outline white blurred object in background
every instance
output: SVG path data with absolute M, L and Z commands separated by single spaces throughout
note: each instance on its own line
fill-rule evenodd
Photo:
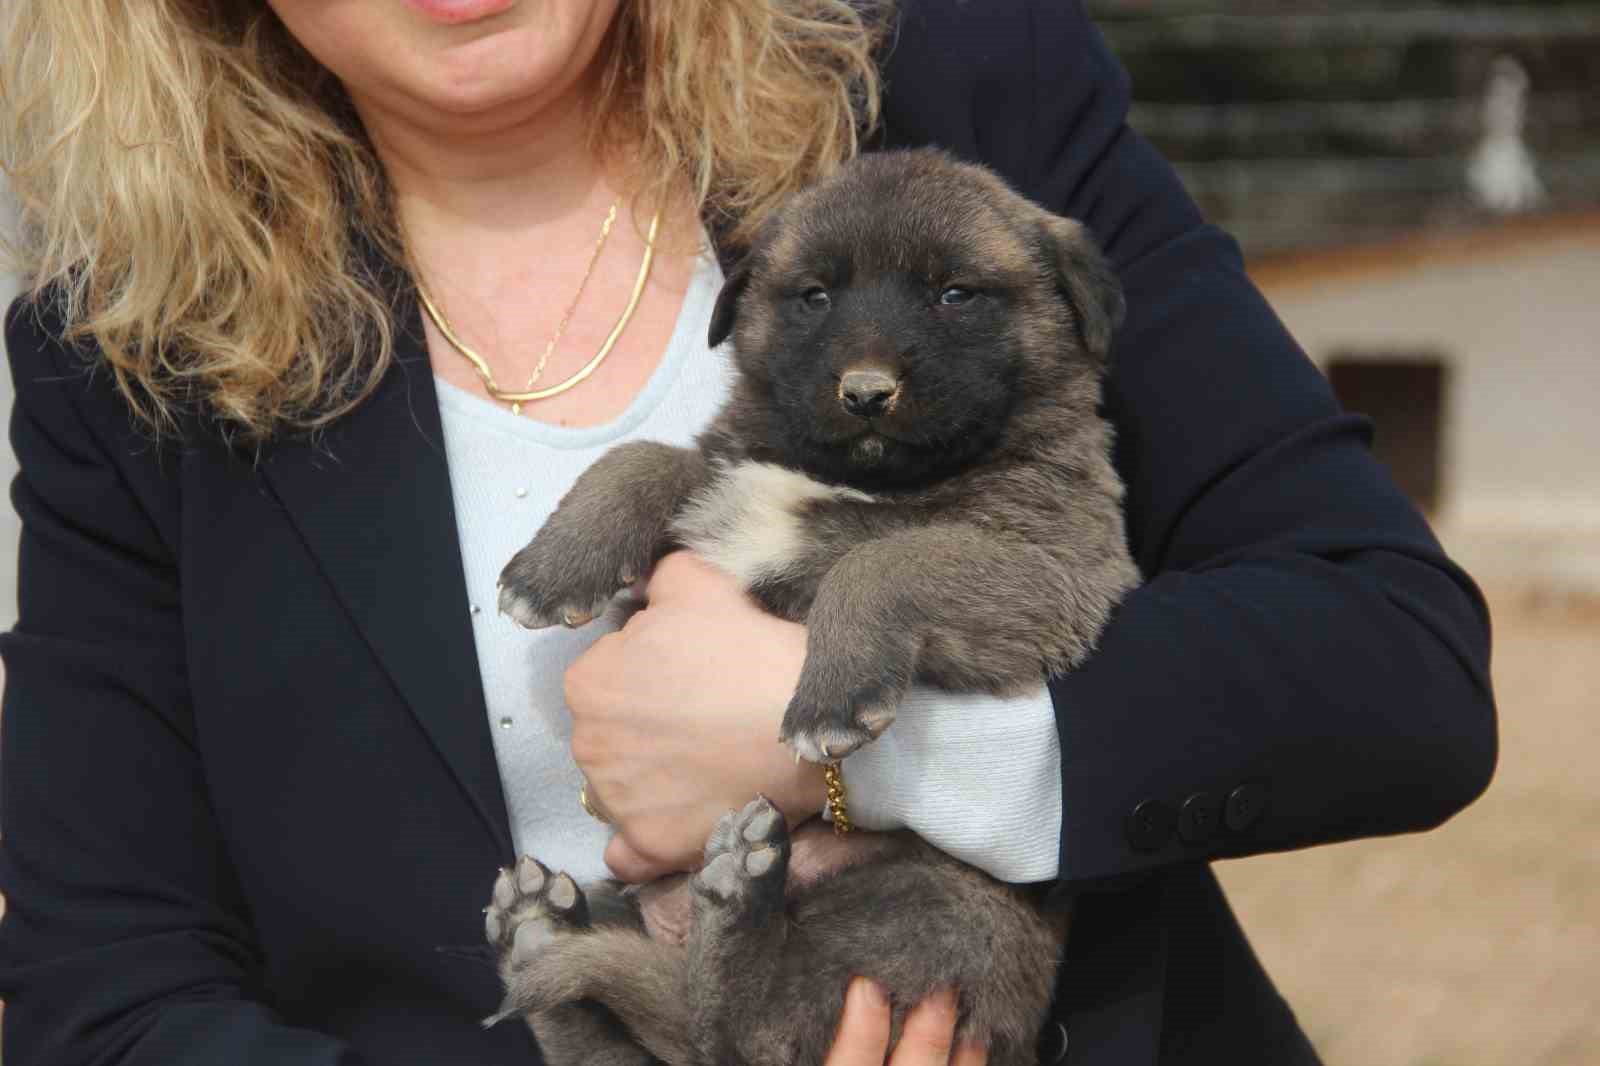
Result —
M 1493 61 L 1482 109 L 1483 136 L 1469 164 L 1468 179 L 1475 197 L 1481 205 L 1493 211 L 1507 214 L 1529 210 L 1544 201 L 1545 191 L 1523 137 L 1530 79 L 1524 67 L 1514 58 L 1503 54 Z

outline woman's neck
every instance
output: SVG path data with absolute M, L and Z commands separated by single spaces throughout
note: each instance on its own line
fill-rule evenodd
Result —
M 597 197 L 596 185 L 606 184 L 605 169 L 593 153 L 590 138 L 591 113 L 584 94 L 574 89 L 551 101 L 522 104 L 501 113 L 462 118 L 437 114 L 421 116 L 358 107 L 394 190 L 401 223 L 410 237 L 426 242 L 443 231 L 452 234 L 451 243 L 536 233 L 585 208 Z
M 640 274 L 649 219 L 634 218 L 626 188 L 592 151 L 588 99 L 574 92 L 544 106 L 501 115 L 453 119 L 381 111 L 357 105 L 394 190 L 398 219 L 419 280 L 459 336 L 488 362 L 500 386 L 522 390 L 548 356 L 541 384 L 563 381 L 594 355 L 619 321 Z M 660 247 L 635 312 L 627 317 L 626 340 L 580 388 L 524 409 L 529 416 L 563 425 L 594 425 L 616 417 L 644 385 L 669 340 L 692 270 L 692 252 Z M 424 326 L 435 373 L 475 393 L 483 390 L 468 363 L 430 323 Z M 697 227 L 686 202 L 666 212 L 662 224 L 686 233 Z M 590 263 L 610 205 L 620 206 L 602 256 Z

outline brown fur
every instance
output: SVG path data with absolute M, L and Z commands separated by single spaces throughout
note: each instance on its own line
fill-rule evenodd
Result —
M 813 761 L 841 758 L 883 732 L 914 680 L 960 691 L 1015 693 L 1082 662 L 1137 572 L 1126 551 L 1109 428 L 1097 413 L 1101 382 L 1122 304 L 1115 278 L 1078 223 L 1048 215 L 986 171 L 925 151 L 867 156 L 799 196 L 767 225 L 747 260 L 729 277 L 712 318 L 713 345 L 732 335 L 739 373 L 731 398 L 693 449 L 626 444 L 597 461 L 502 576 L 501 608 L 525 625 L 583 624 L 666 551 L 687 546 L 739 577 L 767 609 L 808 625 L 808 654 L 781 737 Z M 961 988 L 961 1031 L 988 1042 L 994 1066 L 1032 1061 L 1064 937 L 1065 912 L 944 856 L 908 833 L 874 840 L 860 857 L 817 879 L 788 878 L 793 843 L 769 805 L 758 799 L 722 824 L 707 846 L 707 865 L 688 883 L 693 915 L 681 954 L 646 936 L 639 894 L 596 885 L 569 907 L 548 898 L 553 879 L 503 874 L 489 919 L 508 989 L 507 1011 L 528 1016 L 553 1062 L 818 1063 L 824 1057 L 850 975 L 874 975 L 890 992 L 897 1014 L 941 984 Z

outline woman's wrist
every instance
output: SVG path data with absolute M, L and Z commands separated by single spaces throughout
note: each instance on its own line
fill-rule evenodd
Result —
M 797 686 L 806 653 L 806 628 L 799 623 L 779 622 L 772 630 L 772 641 L 763 649 L 767 667 L 762 674 L 772 682 L 770 691 L 764 697 L 764 705 L 775 709 L 775 725 L 779 725 Z M 791 828 L 821 813 L 826 805 L 827 794 L 822 767 L 818 764 L 794 759 L 791 749 L 782 745 L 781 764 L 773 792 L 768 796 L 784 813 Z
M 796 778 L 794 785 L 793 798 L 789 806 L 779 801 L 778 806 L 785 814 L 791 829 L 823 812 L 827 802 L 827 792 L 822 765 L 802 761 L 797 764 Z
M 658 563 L 645 589 L 646 606 L 617 632 L 601 637 L 566 670 L 565 697 L 572 718 L 571 751 L 588 784 L 588 796 L 604 806 L 635 861 L 607 852 L 619 876 L 647 877 L 695 867 L 718 817 L 763 793 L 794 825 L 819 813 L 826 799 L 820 767 L 796 763 L 792 750 L 779 741 L 780 727 L 806 659 L 806 628 L 763 612 L 733 578 L 680 551 Z

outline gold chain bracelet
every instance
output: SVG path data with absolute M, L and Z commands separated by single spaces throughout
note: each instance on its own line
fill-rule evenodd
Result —
M 847 811 L 846 792 L 840 773 L 840 764 L 836 762 L 823 764 L 823 774 L 826 790 L 827 804 L 835 833 L 841 835 L 848 833 L 854 828 Z

